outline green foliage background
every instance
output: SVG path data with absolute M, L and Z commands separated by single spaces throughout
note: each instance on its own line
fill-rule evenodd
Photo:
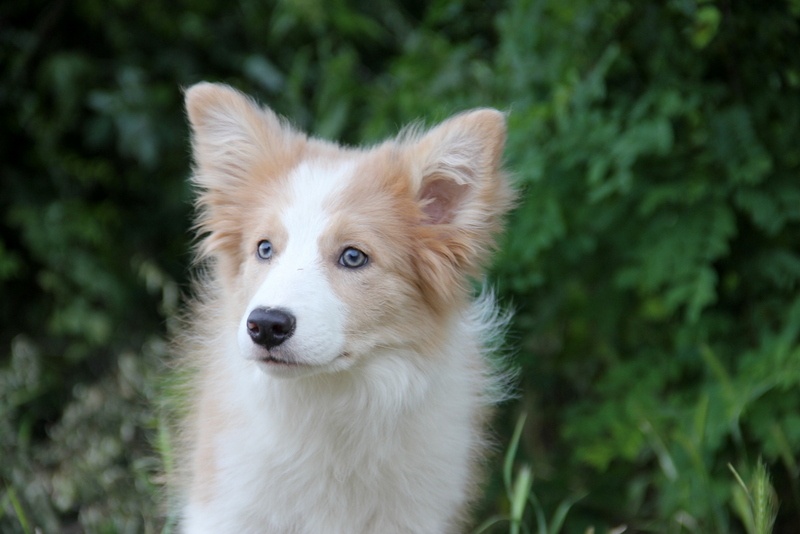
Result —
M 796 532 L 800 516 L 800 1 L 704 0 L 436 0 L 430 3 L 377 0 L 192 1 L 58 0 L 51 2 L 4 2 L 0 14 L 0 532 L 158 532 L 166 525 L 159 501 L 165 432 L 157 408 L 164 387 L 165 333 L 186 287 L 191 209 L 187 135 L 180 88 L 204 79 L 232 83 L 318 135 L 353 143 L 376 141 L 420 116 L 431 122 L 470 106 L 492 105 L 510 112 L 507 161 L 523 193 L 492 275 L 503 299 L 518 310 L 510 341 L 521 372 L 519 399 L 506 405 L 495 427 L 504 447 L 520 412 L 529 414 L 517 458 L 533 467 L 532 499 L 548 517 L 570 502 L 565 532 L 609 532 L 625 524 L 631 532 L 749 532 L 743 494 L 728 464 L 746 479 L 763 457 L 780 504 L 775 532 Z M 477 520 L 507 512 L 499 456 Z M 532 532 L 539 528 L 531 507 L 523 519 Z

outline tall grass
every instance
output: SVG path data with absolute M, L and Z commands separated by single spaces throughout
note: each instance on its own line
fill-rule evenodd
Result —
M 481 534 L 495 530 L 497 526 L 507 523 L 509 534 L 529 534 L 535 532 L 539 534 L 558 534 L 564 525 L 569 510 L 580 498 L 567 499 L 561 502 L 554 512 L 551 518 L 547 522 L 546 514 L 539 500 L 533 491 L 534 475 L 533 469 L 529 463 L 523 463 L 515 470 L 514 466 L 523 429 L 528 415 L 523 413 L 518 419 L 503 461 L 503 477 L 505 496 L 509 505 L 507 514 L 499 514 L 491 516 L 478 526 L 473 534 Z M 532 514 L 532 519 L 525 519 Z
M 744 525 L 748 534 L 770 534 L 777 515 L 778 503 L 777 496 L 771 483 L 769 473 L 763 461 L 759 458 L 755 469 L 751 475 L 749 484 L 746 484 L 738 472 L 732 465 L 728 465 L 737 483 L 734 490 L 734 509 Z

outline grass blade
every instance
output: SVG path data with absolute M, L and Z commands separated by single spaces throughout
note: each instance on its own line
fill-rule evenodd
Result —
M 523 412 L 520 416 L 517 422 L 504 460 L 503 473 L 503 478 L 507 494 L 511 497 L 512 493 L 512 476 L 513 466 L 522 432 L 527 415 Z

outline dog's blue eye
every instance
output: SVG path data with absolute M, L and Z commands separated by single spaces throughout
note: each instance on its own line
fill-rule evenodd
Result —
M 258 243 L 257 250 L 257 255 L 260 259 L 267 260 L 271 258 L 273 253 L 273 250 L 271 242 L 267 240 L 263 240 Z
M 364 266 L 368 261 L 367 255 L 358 249 L 351 247 L 347 247 L 342 253 L 339 259 L 339 264 L 348 268 L 358 268 Z

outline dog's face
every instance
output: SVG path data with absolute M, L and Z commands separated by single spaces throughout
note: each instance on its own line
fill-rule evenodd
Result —
M 350 185 L 363 170 L 355 158 L 332 162 L 323 160 L 301 162 L 286 173 L 277 190 L 259 194 L 264 200 L 251 212 L 252 220 L 242 227 L 241 274 L 238 278 L 241 312 L 237 334 L 240 353 L 272 373 L 295 374 L 310 371 L 342 369 L 354 364 L 361 354 L 392 343 L 391 331 L 397 328 L 399 319 L 414 306 L 411 297 L 417 292 L 405 273 L 412 268 L 406 255 L 397 253 L 392 247 L 411 247 L 403 237 L 390 239 L 394 229 L 403 227 L 405 214 L 388 193 L 377 188 L 367 192 Z
M 477 274 L 492 246 L 494 235 L 513 195 L 499 167 L 505 131 L 503 114 L 492 110 L 479 110 L 457 116 L 423 135 L 406 135 L 368 150 L 353 150 L 308 138 L 285 125 L 276 116 L 225 85 L 200 84 L 187 90 L 187 107 L 192 126 L 195 167 L 194 183 L 199 187 L 201 255 L 213 258 L 228 310 L 237 317 L 236 338 L 241 356 L 277 377 L 344 370 L 388 351 L 397 354 L 437 342 L 437 332 L 453 311 L 459 311 L 467 294 L 466 279 Z

